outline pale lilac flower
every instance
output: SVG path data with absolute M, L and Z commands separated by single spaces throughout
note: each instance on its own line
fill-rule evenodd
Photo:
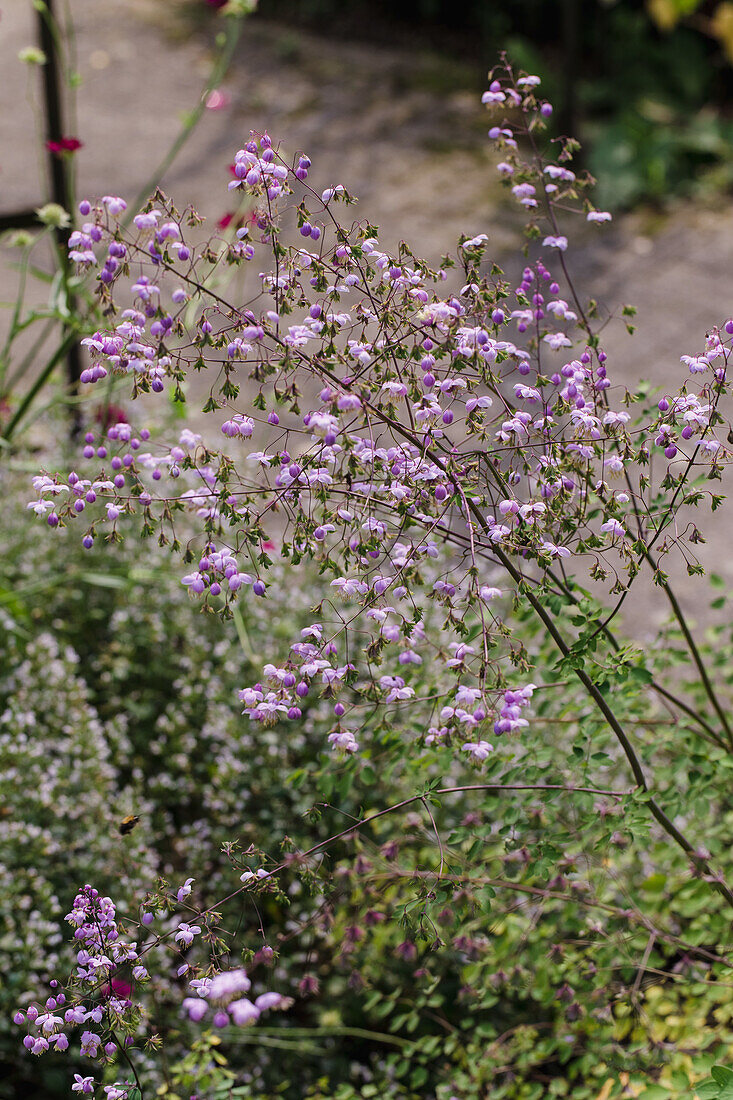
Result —
M 364 595 L 369 591 L 369 587 L 364 581 L 360 581 L 358 578 L 337 578 L 331 582 L 331 586 L 338 589 L 343 598 L 347 599 L 359 595 Z
M 240 881 L 245 884 L 253 883 L 259 880 L 265 879 L 270 877 L 270 873 L 260 867 L 256 872 L 249 870 L 243 872 L 240 877 Z
M 552 557 L 556 557 L 567 558 L 571 556 L 571 552 L 569 548 L 558 545 L 550 541 L 543 541 L 542 548 Z
M 465 241 L 461 247 L 465 250 L 472 248 L 481 247 L 488 242 L 488 234 L 482 233 L 469 240 Z
M 553 165 L 548 165 L 544 170 L 547 175 L 554 180 L 559 180 L 567 182 L 571 182 L 575 180 L 575 173 L 571 170 L 561 166 Z
M 339 184 L 331 188 L 324 190 L 321 196 L 321 200 L 324 204 L 328 204 L 333 197 L 344 193 L 344 186 Z
M 251 984 L 245 970 L 237 969 L 220 973 L 211 979 L 206 996 L 208 1000 L 216 1004 L 221 1003 L 225 1004 L 238 995 L 249 991 Z
M 107 195 L 102 197 L 102 201 L 111 215 L 116 216 L 124 212 L 127 208 L 127 204 L 122 198 L 115 196 Z
M 568 246 L 568 241 L 567 237 L 560 235 L 557 236 L 549 235 L 544 238 L 542 244 L 549 247 L 555 248 L 561 251 L 565 251 Z
M 462 751 L 468 752 L 474 760 L 481 762 L 487 759 L 490 754 L 493 750 L 493 746 L 485 740 L 475 742 L 467 742 L 462 745 Z
M 331 746 L 350 754 L 356 753 L 359 749 L 359 745 L 351 731 L 347 730 L 335 730 L 328 735 L 328 741 Z
M 157 210 L 153 210 L 146 213 L 140 213 L 133 218 L 133 221 L 136 227 L 140 229 L 146 229 L 156 227 L 158 221 L 161 216 L 161 212 Z
M 97 1034 L 90 1031 L 84 1031 L 81 1037 L 81 1054 L 90 1057 L 96 1057 L 101 1041 L 100 1037 Z
M 180 904 L 192 893 L 192 885 L 195 881 L 194 878 L 188 878 L 177 892 L 177 899 Z
M 183 947 L 187 947 L 191 945 L 196 935 L 201 934 L 201 928 L 197 925 L 192 926 L 182 921 L 179 925 L 174 938 Z
M 561 333 L 548 333 L 543 337 L 543 341 L 548 344 L 553 351 L 557 351 L 564 347 L 572 347 L 572 342 L 568 337 Z
M 208 1006 L 206 1000 L 198 998 L 185 998 L 182 1003 L 182 1007 L 187 1014 L 190 1020 L 194 1022 L 199 1022 L 206 1014 L 208 1010 Z
M 260 1010 L 250 1001 L 246 998 L 242 998 L 229 1004 L 227 1010 L 231 1016 L 233 1021 L 236 1026 L 245 1027 L 254 1024 L 258 1019 L 260 1015 Z
M 707 370 L 710 366 L 710 362 L 706 355 L 694 356 L 682 355 L 679 360 L 687 365 L 691 373 L 701 373 Z
M 37 1027 L 41 1030 L 44 1036 L 48 1037 L 58 1030 L 63 1022 L 62 1018 L 54 1015 L 50 1012 L 38 1016 L 35 1022 Z
M 260 1012 L 275 1009 L 279 1009 L 288 1008 L 293 1003 L 292 998 L 286 997 L 279 993 L 271 991 L 258 996 L 255 1001 L 255 1006 Z
M 53 502 L 45 499 L 40 499 L 38 500 L 27 503 L 26 508 L 31 509 L 38 515 L 44 515 L 48 510 L 53 510 L 54 506 Z
M 127 1088 L 116 1083 L 116 1084 L 104 1086 L 104 1091 L 107 1096 L 107 1100 L 126 1100 L 128 1093 Z
M 618 520 L 612 518 L 602 524 L 600 530 L 611 535 L 613 537 L 624 537 L 626 533 L 624 527 Z

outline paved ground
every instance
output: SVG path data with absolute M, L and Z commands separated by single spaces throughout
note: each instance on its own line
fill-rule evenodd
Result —
M 272 25 L 249 22 L 224 89 L 230 104 L 222 110 L 211 110 L 162 182 L 169 194 L 180 193 L 214 218 L 227 209 L 227 164 L 251 129 L 267 129 L 288 147 L 308 150 L 320 180 L 344 180 L 360 197 L 363 207 L 397 238 L 418 237 L 435 257 L 452 245 L 462 229 L 485 222 L 487 208 L 497 192 L 487 151 L 472 140 L 485 132 L 485 119 L 478 101 L 480 79 L 472 91 L 465 87 L 472 74 L 427 56 L 330 42 Z M 183 18 L 173 19 L 175 0 L 71 0 L 77 36 L 77 65 L 81 77 L 76 128 L 85 148 L 77 154 L 80 191 L 134 193 L 177 135 L 182 114 L 193 106 L 208 72 L 210 35 L 196 32 Z M 16 52 L 33 38 L 31 0 L 0 4 L 0 61 L 4 75 L 0 121 L 0 157 L 3 209 L 27 202 L 37 168 L 34 150 L 27 138 L 35 122 L 26 95 L 26 72 L 15 60 Z
M 314 161 L 314 177 L 325 184 L 341 182 L 361 198 L 359 213 L 380 225 L 388 241 L 419 240 L 419 252 L 433 260 L 452 248 L 460 232 L 488 232 L 497 261 L 502 262 L 516 237 L 513 220 L 495 180 L 491 157 L 482 141 L 487 123 L 478 103 L 481 79 L 460 63 L 451 64 L 411 51 L 333 42 L 261 22 L 250 22 L 223 90 L 226 106 L 209 111 L 162 183 L 165 190 L 215 220 L 228 210 L 227 165 L 251 129 L 266 129 L 288 147 L 306 150 Z M 118 193 L 132 198 L 177 135 L 183 113 L 195 104 L 210 64 L 210 39 L 181 18 L 174 0 L 69 0 L 77 33 L 75 66 L 81 77 L 76 114 L 67 128 L 85 142 L 77 160 L 80 194 Z M 611 325 L 605 339 L 615 377 L 630 383 L 641 375 L 673 390 L 681 376 L 680 354 L 698 351 L 706 329 L 733 312 L 733 217 L 730 203 L 721 199 L 719 209 L 681 208 L 674 217 L 654 222 L 634 215 L 587 242 L 568 260 L 606 309 L 628 301 L 639 307 L 638 334 L 632 339 Z M 32 103 L 36 75 L 17 62 L 17 51 L 34 39 L 31 0 L 0 0 L 0 210 L 41 202 L 36 146 L 29 138 L 36 125 Z M 715 534 L 703 550 L 718 572 L 733 580 L 733 564 L 727 551 L 733 525 L 716 517 Z M 657 615 L 648 599 L 636 604 L 631 619 L 643 631 Z M 684 603 L 697 611 L 701 596 L 684 579 Z M 8 299 L 12 282 L 2 263 L 0 297 Z

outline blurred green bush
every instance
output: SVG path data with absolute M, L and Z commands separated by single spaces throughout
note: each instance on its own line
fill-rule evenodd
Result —
M 647 835 L 643 807 L 618 815 L 612 801 L 599 798 L 595 830 L 576 829 L 573 798 L 537 792 L 448 796 L 432 807 L 447 863 L 440 880 L 435 833 L 418 803 L 396 829 L 388 820 L 333 848 L 327 857 L 338 871 L 328 893 L 301 868 L 281 876 L 284 893 L 223 907 L 223 927 L 235 932 L 248 967 L 269 966 L 268 985 L 300 993 L 291 1012 L 236 1036 L 201 1033 L 180 1018 L 181 980 L 171 957 L 169 978 L 150 989 L 150 1010 L 172 1056 L 164 1074 L 153 1053 L 143 1071 L 148 1083 L 167 1097 L 348 1100 L 379 1096 L 537 1100 L 548 1095 L 593 1100 L 632 1095 L 652 1100 L 689 1097 L 692 1080 L 733 1055 L 733 991 L 718 953 L 729 941 L 728 919 L 705 884 L 690 878 L 687 863 Z M 122 911 L 133 914 L 158 874 L 174 885 L 193 875 L 199 904 L 210 904 L 236 887 L 239 867 L 316 843 L 353 818 L 413 794 L 431 777 L 449 784 L 488 782 L 499 763 L 489 760 L 479 776 L 433 747 L 406 759 L 391 735 L 376 736 L 359 770 L 322 753 L 331 708 L 315 701 L 300 727 L 254 727 L 240 716 L 236 690 L 299 630 L 320 587 L 316 576 L 282 587 L 283 597 L 245 604 L 239 630 L 191 604 L 164 550 L 130 541 L 87 554 L 72 531 L 46 532 L 23 506 L 27 474 L 5 468 L 0 477 L 8 517 L 0 540 L 0 604 L 6 643 L 0 668 L 1 946 L 6 963 L 0 982 L 0 1095 L 9 1098 L 66 1096 L 69 1068 L 21 1051 L 11 1012 L 70 957 L 62 920 L 77 887 L 87 880 L 113 892 Z M 696 768 L 696 735 L 640 708 L 637 678 L 649 674 L 632 651 L 623 656 L 629 690 L 613 692 L 625 720 L 653 729 L 660 758 L 670 737 L 670 768 L 657 773 L 667 801 L 695 808 L 698 832 L 725 867 L 733 803 L 711 799 L 709 767 Z M 537 701 L 534 738 L 502 777 L 502 783 L 569 782 L 568 744 L 579 761 L 592 735 L 595 780 L 623 788 L 625 773 L 595 720 L 569 692 Z M 732 675 L 730 627 L 710 640 L 710 660 Z M 672 631 L 646 665 L 672 668 L 681 658 Z M 547 665 L 546 640 L 527 623 L 526 645 L 532 661 Z M 689 774 L 675 773 L 680 738 L 689 738 Z M 142 819 L 130 835 L 120 837 L 117 823 L 131 811 Z M 424 735 L 406 711 L 404 737 Z M 274 958 L 259 957 L 262 924 Z M 578 613 L 593 618 L 591 601 Z

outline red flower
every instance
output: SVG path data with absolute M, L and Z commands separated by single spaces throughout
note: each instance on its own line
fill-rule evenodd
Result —
M 124 408 L 111 403 L 103 406 L 99 406 L 95 412 L 94 417 L 95 421 L 101 424 L 104 431 L 113 424 L 120 423 L 128 423 L 128 419 Z
M 49 151 L 58 155 L 65 152 L 74 153 L 84 145 L 79 139 L 72 137 L 63 137 L 58 141 L 47 141 L 46 146 Z
M 234 215 L 232 212 L 227 212 L 216 223 L 218 229 L 225 229 L 233 223 L 235 228 L 242 228 L 246 222 L 250 222 L 254 221 L 251 215 L 241 215 L 234 222 Z
M 119 998 L 128 999 L 132 993 L 132 985 L 127 981 L 122 978 L 112 976 L 110 982 L 102 986 L 100 991 L 102 996 L 107 999 L 113 996 Z

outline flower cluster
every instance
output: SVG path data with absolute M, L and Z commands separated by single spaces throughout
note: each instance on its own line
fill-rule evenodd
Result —
M 14 1023 L 27 1029 L 22 1045 L 34 1055 L 71 1050 L 70 1034 L 78 1030 L 79 1054 L 106 1067 L 121 1058 L 130 1066 L 136 1035 L 140 1030 L 144 1013 L 136 993 L 149 979 L 148 967 L 141 959 L 170 938 L 180 953 L 187 952 L 203 928 L 188 922 L 179 922 L 141 946 L 125 938 L 112 900 L 87 884 L 79 891 L 65 920 L 72 926 L 77 947 L 76 966 L 68 981 L 50 980 L 51 994 L 42 1006 L 33 1003 L 15 1011 Z M 253 1025 L 264 1011 L 289 1008 L 293 999 L 275 992 L 263 992 L 252 1002 L 244 996 L 251 986 L 245 970 L 214 971 L 189 981 L 197 996 L 184 998 L 182 1007 L 191 1021 L 200 1022 L 211 1007 L 213 1025 L 219 1028 L 232 1024 L 239 1027 Z M 188 904 L 194 880 L 189 877 L 174 895 L 158 897 L 159 917 L 175 902 Z M 129 1090 L 140 1083 L 135 1080 L 104 1087 L 108 1100 L 127 1100 Z M 95 1088 L 93 1077 L 76 1074 L 72 1090 L 92 1094 Z M 242 889 L 271 877 L 268 872 L 244 872 Z M 156 913 L 148 907 L 141 912 L 140 931 L 154 923 Z M 177 971 L 179 978 L 189 973 L 190 965 L 184 961 Z
M 52 993 L 42 1007 L 32 1004 L 15 1013 L 15 1024 L 28 1028 L 22 1045 L 33 1054 L 41 1055 L 50 1051 L 63 1052 L 70 1049 L 70 1030 L 80 1030 L 79 1047 L 81 1055 L 105 1063 L 114 1061 L 121 1045 L 130 1047 L 140 1018 L 140 1010 L 132 999 L 134 986 L 147 980 L 149 972 L 139 959 L 136 945 L 122 938 L 117 922 L 115 904 L 88 884 L 75 897 L 73 907 L 65 919 L 74 929 L 74 938 L 78 945 L 76 968 L 68 986 L 54 978 L 51 982 Z M 126 1100 L 130 1085 L 117 1084 L 104 1088 L 109 1100 Z M 72 1091 L 93 1093 L 93 1078 L 76 1075 Z
M 690 469 L 718 469 L 722 448 L 712 429 L 730 348 L 720 332 L 709 336 L 705 354 L 688 360 L 701 385 L 660 402 L 657 422 L 633 427 L 628 409 L 619 407 L 605 354 L 567 275 L 568 235 L 560 230 L 559 211 L 574 207 L 595 225 L 610 220 L 584 197 L 588 182 L 570 169 L 571 142 L 559 142 L 554 162 L 546 163 L 535 142 L 552 109 L 538 94 L 538 80 L 497 72 L 484 99 L 492 110 L 511 107 L 522 124 L 501 123 L 488 132 L 503 157 L 497 168 L 515 198 L 533 217 L 528 233 L 543 249 L 524 269 L 516 289 L 485 274 L 486 233 L 460 242 L 461 286 L 446 294 L 447 270 L 434 271 L 405 248 L 388 253 L 368 222 L 346 230 L 335 220 L 334 205 L 353 201 L 341 184 L 319 194 L 310 187 L 311 161 L 300 153 L 289 163 L 268 134 L 255 135 L 235 155 L 230 187 L 251 200 L 259 241 L 244 230 L 225 249 L 229 264 L 243 264 L 269 249 L 275 265 L 260 272 L 262 308 L 226 309 L 205 290 L 206 250 L 186 243 L 184 223 L 160 201 L 136 216 L 127 238 L 116 220 L 122 199 L 82 204 L 86 222 L 75 248 L 91 264 L 95 244 L 107 244 L 99 291 L 110 306 L 119 292 L 128 300 L 116 324 L 86 341 L 94 362 L 84 375 L 90 383 L 111 373 L 131 376 L 134 394 L 160 390 L 205 366 L 218 374 L 205 407 L 228 444 L 251 439 L 259 449 L 233 455 L 191 431 L 159 454 L 141 450 L 148 433 L 114 424 L 103 443 L 88 434 L 83 458 L 111 460 L 88 477 L 36 478 L 39 497 L 29 505 L 53 527 L 83 513 L 99 499 L 105 510 L 84 532 L 84 545 L 91 547 L 98 527 L 142 508 L 146 529 L 174 542 L 173 510 L 184 506 L 200 518 L 202 535 L 197 568 L 181 578 L 192 595 L 224 609 L 248 587 L 260 598 L 267 593 L 268 545 L 293 564 L 310 557 L 332 574 L 331 589 L 350 607 L 346 618 L 314 622 L 284 661 L 240 694 L 247 717 L 265 725 L 302 718 L 302 702 L 316 683 L 327 698 L 339 692 L 329 744 L 355 753 L 360 710 L 370 699 L 389 709 L 418 698 L 405 674 L 423 661 L 421 650 L 462 646 L 462 634 L 479 629 L 485 643 L 444 664 L 450 678 L 437 686 L 440 708 L 472 734 L 464 749 L 479 761 L 491 751 L 481 723 L 499 734 L 524 728 L 514 710 L 528 701 L 531 687 L 510 687 L 495 658 L 508 628 L 484 597 L 498 568 L 509 574 L 514 591 L 524 577 L 548 576 L 558 559 L 623 588 L 640 568 L 628 532 L 653 510 L 654 485 L 630 472 L 649 462 L 649 432 L 669 462 L 684 457 Z M 377 683 L 345 654 L 351 637 L 368 660 L 393 661 Z M 301 412 L 296 379 L 308 373 L 321 385 L 317 397 Z M 443 608 L 444 622 L 427 630 L 431 602 Z M 479 703 L 468 712 L 455 692 L 475 692 Z M 192 333 L 184 327 L 193 301 L 200 307 Z M 285 245 L 293 210 L 297 240 Z M 496 691 L 508 693 L 496 709 L 489 704 Z M 189 488 L 174 488 L 182 474 Z
M 293 999 L 274 992 L 266 992 L 259 995 L 253 1001 L 245 996 L 251 989 L 251 983 L 245 970 L 237 969 L 222 972 L 211 978 L 193 979 L 190 984 L 197 996 L 184 999 L 183 1006 L 190 1019 L 196 1022 L 203 1020 L 211 1009 L 213 1026 L 220 1028 L 232 1024 L 238 1027 L 246 1027 L 255 1024 L 263 1012 L 274 1009 L 286 1010 L 293 1003 Z
M 99 290 L 113 311 L 113 292 L 129 299 L 113 329 L 97 332 L 86 342 L 94 361 L 84 376 L 90 383 L 111 373 L 131 376 L 134 393 L 155 392 L 205 366 L 219 373 L 205 408 L 228 443 L 252 439 L 260 449 L 236 457 L 188 431 L 162 454 L 141 451 L 147 434 L 114 424 L 103 443 L 88 434 L 83 458 L 107 459 L 110 439 L 118 446 L 107 467 L 89 477 L 38 478 L 39 498 L 29 504 L 52 527 L 80 515 L 100 498 L 106 512 L 84 532 L 84 545 L 92 547 L 97 527 L 142 507 L 147 531 L 171 525 L 174 508 L 187 507 L 202 521 L 198 568 L 181 578 L 192 594 L 225 609 L 245 587 L 264 597 L 269 545 L 294 564 L 311 557 L 334 576 L 330 587 L 349 607 L 346 620 L 314 621 L 283 662 L 241 693 L 246 715 L 265 725 L 302 718 L 302 702 L 317 682 L 327 698 L 339 692 L 330 744 L 354 753 L 360 709 L 369 699 L 388 709 L 418 698 L 407 673 L 423 661 L 421 650 L 462 648 L 461 659 L 445 659 L 447 679 L 437 686 L 439 708 L 472 732 L 465 749 L 479 760 L 490 751 L 480 724 L 493 724 L 494 733 L 517 732 L 525 720 L 514 715 L 522 689 L 507 687 L 497 657 L 508 628 L 484 597 L 498 568 L 509 574 L 512 591 L 527 578 L 549 576 L 558 559 L 622 589 L 637 573 L 640 560 L 628 533 L 647 515 L 653 529 L 654 485 L 634 472 L 649 461 L 649 433 L 668 460 L 717 471 L 722 446 L 712 430 L 730 348 L 719 332 L 709 335 L 705 355 L 688 358 L 700 388 L 660 401 L 658 421 L 638 426 L 617 401 L 607 359 L 567 273 L 568 235 L 560 230 L 559 211 L 573 207 L 598 226 L 610 220 L 584 197 L 588 182 L 571 170 L 572 143 L 559 142 L 554 162 L 546 163 L 535 141 L 552 109 L 538 94 L 538 80 L 502 71 L 494 76 L 484 100 L 493 110 L 511 107 L 521 124 L 504 122 L 488 131 L 503 157 L 497 168 L 517 202 L 533 216 L 528 233 L 544 250 L 525 266 L 517 288 L 485 275 L 486 233 L 460 241 L 461 286 L 446 293 L 447 270 L 435 271 L 403 247 L 396 255 L 385 250 L 369 223 L 343 229 L 332 207 L 352 200 L 341 184 L 317 193 L 309 185 L 310 159 L 300 154 L 288 163 L 268 134 L 256 135 L 235 155 L 230 188 L 249 196 L 259 237 L 241 251 L 248 229 L 226 248 L 230 264 L 248 263 L 265 248 L 275 265 L 260 272 L 262 308 L 225 309 L 205 287 L 206 250 L 186 243 L 184 222 L 159 202 L 137 215 L 127 238 L 115 220 L 125 204 L 109 196 L 81 211 L 90 218 L 76 244 L 91 264 L 94 244 L 107 244 Z M 360 679 L 361 664 L 345 655 L 351 636 L 367 659 L 394 662 L 380 678 Z M 322 388 L 301 412 L 296 380 L 310 373 Z M 444 609 L 444 624 L 427 629 L 431 602 Z M 287 245 L 286 215 L 295 211 L 296 242 Z M 479 629 L 483 646 L 464 646 L 462 635 Z M 200 306 L 192 333 L 184 329 L 192 301 Z M 475 692 L 479 703 L 468 711 L 460 693 Z M 510 693 L 497 709 L 488 700 L 502 690 Z M 169 274 L 187 287 L 166 288 Z M 129 286 L 124 282 L 133 261 L 137 271 Z M 174 489 L 182 473 L 191 488 Z M 608 483 L 622 476 L 622 490 Z

